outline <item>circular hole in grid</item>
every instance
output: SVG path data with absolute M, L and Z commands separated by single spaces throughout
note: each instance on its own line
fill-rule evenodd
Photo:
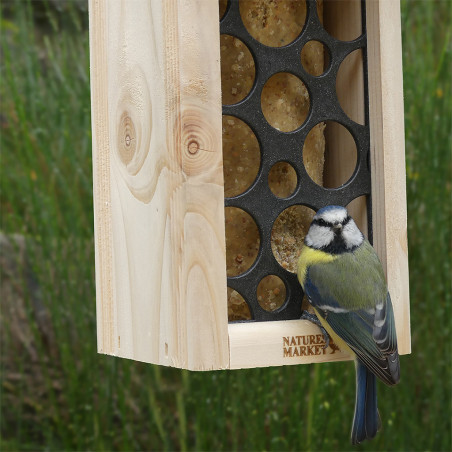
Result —
M 281 278 L 277 276 L 272 274 L 265 277 L 259 282 L 257 289 L 257 299 L 260 305 L 264 310 L 272 312 L 280 308 L 283 304 L 286 298 L 286 288 L 284 283 Z
M 368 237 L 368 226 L 367 203 L 367 195 L 362 195 L 352 200 L 346 207 L 349 214 L 353 219 L 360 230 L 367 239 Z
M 219 0 L 219 16 L 220 20 L 222 19 L 227 9 L 228 4 L 228 0 Z
M 365 121 L 364 77 L 363 68 L 363 53 L 362 49 L 357 49 L 346 56 L 339 68 L 336 79 L 336 90 L 339 103 L 341 107 L 350 118 L 357 123 L 364 125 Z
M 312 129 L 306 138 L 303 148 L 303 163 L 308 174 L 314 182 L 326 188 L 336 188 L 341 186 L 347 182 L 352 176 L 357 164 L 357 149 L 355 141 L 349 131 L 342 125 L 334 121 L 329 121 L 319 124 Z M 322 147 L 315 148 L 313 144 L 322 132 L 324 136 L 324 158 L 321 159 Z M 323 161 L 323 175 L 321 171 L 322 159 Z
M 240 9 L 240 13 L 243 23 L 250 35 L 262 44 L 272 47 L 281 47 L 289 44 L 296 39 L 301 32 L 306 20 L 306 2 L 298 0 L 258 1 L 253 0 L 242 0 L 239 5 Z
M 262 91 L 261 98 L 261 109 L 266 119 L 271 126 L 283 132 L 289 132 L 294 130 L 301 126 L 308 116 L 310 105 L 309 93 L 304 83 L 297 77 L 293 74 L 282 72 L 274 75 L 267 80 Z
M 310 224 L 315 213 L 312 209 L 301 205 L 294 205 L 284 210 L 277 218 L 273 225 L 271 237 L 271 245 L 273 254 L 278 263 L 285 269 L 293 273 L 297 273 L 297 266 L 298 260 L 303 244 L 304 238 L 308 231 Z
M 232 321 L 251 320 L 251 313 L 248 305 L 244 299 L 241 294 L 234 289 L 228 287 L 227 290 L 228 314 L 228 321 Z
M 270 189 L 274 195 L 280 198 L 286 198 L 290 196 L 295 190 L 297 185 L 297 175 L 295 170 L 292 165 L 284 161 L 282 161 L 275 164 L 271 169 L 268 176 L 268 183 Z
M 309 311 L 307 310 L 313 311 L 313 310 L 311 306 L 307 296 L 304 294 L 303 296 L 301 308 L 301 311 Z
M 325 135 L 325 158 L 323 184 L 324 188 L 336 188 L 341 186 L 349 180 L 355 171 L 357 163 L 357 149 L 355 141 L 351 134 L 345 127 L 338 123 L 333 121 L 327 121 L 324 133 Z
M 362 32 L 361 0 L 337 0 L 333 1 L 328 1 L 328 4 L 324 6 L 323 24 L 326 31 L 335 38 L 342 41 L 351 41 L 361 36 Z
M 319 41 L 311 40 L 306 43 L 303 48 L 301 52 L 301 60 L 303 68 L 310 74 L 314 76 L 319 76 L 323 74 L 329 66 L 330 62 L 330 55 L 327 47 L 323 43 Z
M 323 183 L 324 160 L 325 150 L 325 134 L 324 136 L 325 123 L 322 122 L 314 126 L 310 131 L 305 139 L 302 152 L 303 158 L 303 163 L 306 170 L 311 179 L 318 185 L 322 185 Z
M 230 35 L 222 34 L 220 38 L 221 83 L 222 97 L 222 103 L 226 105 L 234 104 L 245 98 L 250 92 L 254 82 L 255 76 L 255 67 L 254 60 L 247 46 L 239 39 Z
M 248 213 L 241 209 L 234 207 L 225 207 L 225 225 L 226 247 L 226 260 L 227 276 L 237 276 L 249 269 L 256 259 L 259 250 L 260 242 L 260 235 L 256 224 L 254 220 Z
M 236 117 L 224 115 L 222 119 L 223 161 L 224 185 L 225 197 L 231 197 L 236 196 L 244 192 L 254 181 L 257 175 L 260 164 L 260 148 L 257 138 L 248 125 Z

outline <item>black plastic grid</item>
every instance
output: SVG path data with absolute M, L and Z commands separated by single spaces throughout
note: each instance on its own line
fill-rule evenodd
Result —
M 347 205 L 354 199 L 363 195 L 367 195 L 369 239 L 372 231 L 370 209 L 371 180 L 369 156 L 370 144 L 368 113 L 367 65 L 366 50 L 367 39 L 365 31 L 365 0 L 361 1 L 363 32 L 356 40 L 346 42 L 337 40 L 326 31 L 318 18 L 315 0 L 306 0 L 307 8 L 305 25 L 299 36 L 289 45 L 282 47 L 269 47 L 259 42 L 249 34 L 241 19 L 238 0 L 229 0 L 226 11 L 220 22 L 220 32 L 240 39 L 250 50 L 255 62 L 255 81 L 250 93 L 241 101 L 232 105 L 223 105 L 223 114 L 237 117 L 248 125 L 256 136 L 260 146 L 261 162 L 256 180 L 245 192 L 235 197 L 225 198 L 225 207 L 237 207 L 249 213 L 256 223 L 260 234 L 260 249 L 253 265 L 243 274 L 228 278 L 227 285 L 241 294 L 250 308 L 252 321 L 266 321 L 296 319 L 300 318 L 303 292 L 296 276 L 279 265 L 271 250 L 271 235 L 273 224 L 282 211 L 294 205 L 303 205 L 315 210 L 327 205 Z M 317 124 L 326 121 L 335 121 L 344 126 L 354 138 L 357 150 L 357 165 L 351 178 L 343 185 L 337 188 L 323 188 L 311 180 L 303 164 L 301 149 L 308 133 Z M 301 79 L 307 88 L 310 99 L 310 111 L 304 123 L 297 129 L 291 132 L 281 132 L 271 126 L 264 117 L 261 107 L 261 92 L 268 79 L 280 71 L 290 73 Z M 336 92 L 336 79 L 339 68 L 346 56 L 359 48 L 363 51 L 365 102 L 365 124 L 361 125 L 351 120 L 340 107 Z M 297 188 L 289 198 L 278 198 L 271 191 L 268 184 L 268 174 L 273 165 L 281 160 L 290 163 L 296 171 L 298 180 Z M 257 287 L 262 278 L 272 274 L 280 277 L 286 287 L 286 300 L 279 309 L 271 312 L 262 309 L 257 299 Z M 314 76 L 305 71 L 301 63 L 301 52 L 304 45 L 310 40 L 321 41 L 329 50 L 330 62 L 328 68 L 321 76 Z

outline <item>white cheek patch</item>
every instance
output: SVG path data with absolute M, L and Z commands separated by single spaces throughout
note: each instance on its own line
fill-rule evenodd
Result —
M 364 239 L 362 234 L 358 228 L 352 218 L 343 228 L 342 232 L 342 236 L 347 249 L 350 249 L 361 245 Z
M 346 209 L 342 208 L 335 208 L 322 213 L 320 216 L 315 215 L 314 219 L 323 219 L 325 222 L 333 224 L 336 223 L 342 223 L 347 217 L 347 213 Z
M 334 239 L 334 234 L 332 230 L 328 227 L 314 224 L 310 228 L 307 236 L 306 237 L 306 244 L 311 247 L 316 248 L 321 248 L 330 244 Z

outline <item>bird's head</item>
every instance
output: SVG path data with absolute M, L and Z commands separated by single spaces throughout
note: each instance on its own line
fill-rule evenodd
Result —
M 318 211 L 312 221 L 308 233 L 305 238 L 305 244 L 312 248 L 321 250 L 335 254 L 351 251 L 361 245 L 364 239 L 363 235 L 356 225 L 354 221 L 350 216 L 345 208 L 340 206 L 326 206 Z

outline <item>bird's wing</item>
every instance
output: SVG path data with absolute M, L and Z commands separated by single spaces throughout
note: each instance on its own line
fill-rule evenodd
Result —
M 391 385 L 397 383 L 399 379 L 399 365 L 393 308 L 382 271 L 380 273 L 378 258 L 376 268 L 372 259 L 363 260 L 349 253 L 330 263 L 309 266 L 305 283 L 305 291 L 311 303 L 338 336 L 342 338 L 356 354 L 363 364 L 387 384 Z

